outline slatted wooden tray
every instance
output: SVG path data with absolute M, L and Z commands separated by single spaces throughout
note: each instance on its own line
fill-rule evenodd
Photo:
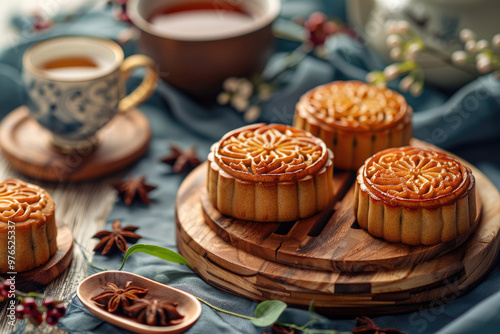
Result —
M 204 191 L 207 165 L 202 165 L 186 178 L 179 191 L 176 204 L 177 239 L 179 250 L 191 263 L 199 274 L 208 282 L 227 291 L 255 300 L 279 299 L 296 306 L 307 306 L 313 298 L 317 308 L 325 313 L 348 314 L 370 313 L 377 314 L 409 311 L 417 309 L 431 302 L 444 302 L 460 295 L 472 287 L 488 272 L 495 260 L 498 252 L 500 221 L 500 208 L 495 205 L 500 199 L 498 191 L 482 173 L 473 168 L 477 184 L 479 204 L 482 202 L 482 217 L 479 212 L 472 236 L 463 236 L 453 242 L 431 246 L 412 247 L 401 244 L 392 244 L 373 237 L 358 227 L 352 214 L 353 178 L 349 173 L 337 173 L 335 183 L 338 200 L 332 210 L 298 222 L 265 224 L 239 221 L 220 215 L 203 196 Z M 413 145 L 424 145 L 416 140 Z

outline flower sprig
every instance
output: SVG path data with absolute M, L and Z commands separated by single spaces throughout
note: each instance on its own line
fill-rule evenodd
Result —
M 132 23 L 127 13 L 127 0 L 108 0 L 108 5 L 112 6 L 116 4 L 117 6 L 113 8 L 113 13 L 116 20 L 122 21 L 131 25 Z
M 243 113 L 244 120 L 248 123 L 252 123 L 260 116 L 261 110 L 261 105 L 265 102 L 270 99 L 274 87 L 270 84 L 262 81 L 261 77 L 254 77 L 249 79 L 245 78 L 229 77 L 224 81 L 223 86 L 224 91 L 219 94 L 217 98 L 217 102 L 222 105 L 229 104 L 239 112 Z
M 118 21 L 126 23 L 128 27 L 121 30 L 116 37 L 117 42 L 121 45 L 123 45 L 131 41 L 137 40 L 139 36 L 139 30 L 133 25 L 131 20 L 127 12 L 127 6 L 128 0 L 108 0 L 107 5 L 112 8 L 113 17 Z
M 283 85 L 282 78 L 285 73 L 289 70 L 296 67 L 307 55 L 313 52 L 322 59 L 325 55 L 324 44 L 327 38 L 332 35 L 340 32 L 352 35 L 352 30 L 344 25 L 330 19 L 324 14 L 320 12 L 316 12 L 311 14 L 307 20 L 303 20 L 299 23 L 304 26 L 304 37 L 300 46 L 285 56 L 280 68 L 276 69 L 273 74 L 266 76 L 256 76 L 249 78 L 241 78 L 231 77 L 226 79 L 223 84 L 223 91 L 217 96 L 217 102 L 222 105 L 229 105 L 243 114 L 243 119 L 248 123 L 253 123 L 260 117 L 262 105 L 271 98 L 273 92 Z
M 20 302 L 15 308 L 15 315 L 17 319 L 22 320 L 24 319 L 36 326 L 41 325 L 44 321 L 50 325 L 55 325 L 65 315 L 66 311 L 63 300 L 55 300 L 51 297 L 39 293 L 33 292 L 24 293 L 15 289 L 14 283 L 9 280 L 5 280 L 0 283 L 0 297 L 2 300 L 15 298 Z
M 491 44 L 485 39 L 477 40 L 476 34 L 471 29 L 463 29 L 460 33 L 460 39 L 464 44 L 464 50 L 455 51 L 452 55 L 452 61 L 457 65 L 463 65 L 467 63 L 475 63 L 476 68 L 479 73 L 484 74 L 492 72 L 496 78 L 500 79 L 500 33 L 493 36 Z
M 400 21 L 388 21 L 385 26 L 386 31 L 388 35 L 386 42 L 390 50 L 389 54 L 391 59 L 398 62 L 387 66 L 383 71 L 373 71 L 369 73 L 366 78 L 367 82 L 379 87 L 386 87 L 388 81 L 403 77 L 399 84 L 400 91 L 409 91 L 413 96 L 418 96 L 422 93 L 424 81 L 424 76 L 422 68 L 416 60 L 420 53 L 426 49 L 426 45 L 414 30 L 410 26 L 408 22 L 402 20 Z

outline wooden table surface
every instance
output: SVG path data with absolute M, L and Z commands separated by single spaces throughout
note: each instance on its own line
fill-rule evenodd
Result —
M 61 184 L 41 182 L 22 176 L 8 164 L 0 153 L 0 179 L 11 177 L 17 177 L 29 182 L 38 184 L 50 192 L 56 203 L 56 213 L 57 225 L 66 224 L 70 227 L 77 242 L 91 250 L 98 241 L 90 238 L 95 232 L 103 227 L 115 200 L 115 192 L 108 184 L 110 179 L 103 179 L 99 181 L 74 184 Z M 0 39 L 0 49 L 10 47 L 21 40 L 22 36 L 9 25 L 11 14 L 20 13 L 27 16 L 35 11 L 42 12 L 40 0 L 20 0 L 18 1 L 3 1 L 0 5 L 0 33 L 4 37 Z M 46 294 L 59 298 L 66 298 L 75 291 L 78 284 L 86 275 L 86 266 L 82 255 L 77 245 L 75 245 L 73 260 L 69 268 L 55 281 L 46 288 Z M 77 0 L 73 1 L 59 1 L 49 9 L 60 12 L 69 12 L 89 0 Z M 6 311 L 7 304 L 3 302 L 0 306 L 0 333 L 8 333 L 15 329 L 7 324 Z M 36 333 L 64 333 L 64 331 L 43 324 Z
M 111 178 L 106 178 L 95 181 L 75 183 L 59 183 L 41 182 L 21 175 L 8 164 L 4 157 L 0 153 L 0 179 L 11 177 L 19 178 L 28 182 L 40 185 L 51 194 L 56 204 L 56 221 L 58 225 L 67 224 L 72 231 L 74 239 L 87 250 L 89 255 L 98 241 L 91 238 L 98 230 L 102 229 L 110 212 L 116 197 L 116 191 L 110 186 Z M 76 291 L 77 284 L 87 276 L 86 265 L 82 254 L 78 245 L 74 245 L 74 253 L 72 262 L 67 270 L 45 289 L 46 294 L 58 299 L 65 299 Z M 8 333 L 15 329 L 7 323 L 6 311 L 7 303 L 1 303 L 0 308 L 0 333 Z M 65 333 L 57 328 L 44 324 L 35 330 L 30 324 L 26 329 L 42 333 Z M 114 175 L 115 180 L 122 175 Z

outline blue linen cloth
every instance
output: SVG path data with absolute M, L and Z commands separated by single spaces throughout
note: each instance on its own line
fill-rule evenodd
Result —
M 109 229 L 113 220 L 120 219 L 124 225 L 132 224 L 140 226 L 141 242 L 176 249 L 175 237 L 174 208 L 176 192 L 185 175 L 172 174 L 171 168 L 157 161 L 167 152 L 169 143 L 174 143 L 186 148 L 196 144 L 200 157 L 206 157 L 211 144 L 228 131 L 245 124 L 240 114 L 225 106 L 202 105 L 162 82 L 152 98 L 140 108 L 150 120 L 153 136 L 148 153 L 125 174 L 146 175 L 148 182 L 160 186 L 150 194 L 153 201 L 149 206 L 134 205 L 128 208 L 118 199 L 105 226 Z M 415 111 L 414 118 L 415 136 L 450 150 L 474 164 L 486 174 L 498 188 L 500 184 L 500 157 L 496 154 L 500 147 L 498 126 L 500 122 L 500 81 L 487 75 L 472 82 L 450 96 L 428 86 L 420 98 L 405 95 Z M 362 44 L 340 33 L 329 38 L 326 44 L 327 58 L 323 60 L 308 55 L 287 78 L 287 84 L 264 105 L 260 121 L 286 123 L 291 123 L 295 104 L 303 93 L 317 85 L 336 80 L 358 79 L 363 81 L 367 72 L 384 66 Z M 374 317 L 375 322 L 383 328 L 393 327 L 409 333 L 432 333 L 441 329 L 440 333 L 497 333 L 500 320 L 500 269 L 496 265 L 490 274 L 472 291 L 454 301 L 408 314 Z M 2 117 L 25 101 L 20 77 L 21 59 L 24 50 L 34 42 L 54 36 L 77 34 L 98 35 L 115 39 L 125 25 L 112 19 L 110 11 L 89 13 L 72 22 L 59 24 L 49 31 L 38 34 L 23 34 L 19 42 L 0 53 L 0 113 Z M 185 266 L 167 263 L 154 257 L 143 254 L 133 254 L 124 269 L 189 292 L 229 311 L 252 315 L 257 304 L 221 291 L 209 285 Z M 203 304 L 203 313 L 189 333 L 262 333 L 263 329 L 254 327 L 249 321 L 217 312 Z M 60 321 L 59 326 L 71 333 L 127 333 L 97 318 L 85 309 L 76 297 L 72 299 L 66 316 Z M 298 14 L 305 16 L 314 11 L 320 10 L 331 16 L 345 19 L 344 1 L 284 1 L 281 18 L 285 20 Z M 319 316 L 323 322 L 316 327 L 348 331 L 355 327 L 354 319 L 329 319 Z M 287 309 L 279 321 L 303 324 L 311 317 L 306 310 Z M 95 255 L 92 262 L 101 268 L 116 269 L 121 265 L 122 255 L 107 257 Z M 282 59 L 283 53 L 291 50 L 298 45 L 288 41 L 278 41 L 276 53 L 269 62 L 269 70 Z M 128 55 L 136 52 L 134 44 L 124 45 L 124 51 Z M 137 85 L 140 80 L 138 76 L 132 79 L 131 86 Z

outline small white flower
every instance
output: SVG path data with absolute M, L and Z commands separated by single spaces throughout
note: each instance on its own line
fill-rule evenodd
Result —
M 264 83 L 259 86 L 259 99 L 262 101 L 266 101 L 270 99 L 271 98 L 272 90 L 270 85 Z
M 328 55 L 328 53 L 324 45 L 319 45 L 315 47 L 314 50 L 315 53 L 319 58 L 326 59 Z
M 247 98 L 251 96 L 253 92 L 253 86 L 251 82 L 249 80 L 245 79 L 242 78 L 239 83 L 238 94 Z
M 483 39 L 478 41 L 477 40 L 476 47 L 476 51 L 479 52 L 487 50 L 489 48 L 489 44 L 487 40 Z
M 466 42 L 464 47 L 466 51 L 472 54 L 476 53 L 476 41 L 474 40 L 470 40 Z
M 400 90 L 405 92 L 409 91 L 414 81 L 414 78 L 410 76 L 406 76 L 400 81 L 399 86 Z
M 248 99 L 244 97 L 239 95 L 235 95 L 231 100 L 231 105 L 237 110 L 241 112 L 246 111 L 244 110 L 248 107 L 249 103 Z
M 395 48 L 400 46 L 402 42 L 402 38 L 398 35 L 394 34 L 392 34 L 388 36 L 386 40 L 387 46 L 390 48 Z
M 225 91 L 231 92 L 235 92 L 238 90 L 239 84 L 239 79 L 235 77 L 228 77 L 223 83 L 223 87 Z
M 230 98 L 230 94 L 227 92 L 221 92 L 217 97 L 217 102 L 222 105 L 227 104 L 229 102 Z
M 251 106 L 244 114 L 244 120 L 248 123 L 252 123 L 256 121 L 259 117 L 261 113 L 261 108 L 255 105 L 253 106 Z
M 477 39 L 475 34 L 472 30 L 468 29 L 462 29 L 460 33 L 460 40 L 465 43 L 469 41 Z
M 401 20 L 403 21 L 398 21 L 395 28 L 398 34 L 403 35 L 408 35 L 410 28 L 409 22 Z
M 497 35 L 494 35 L 492 39 L 492 43 L 493 47 L 498 48 L 500 48 L 500 34 L 495 34 Z
M 402 52 L 401 48 L 397 47 L 396 47 L 392 49 L 391 49 L 389 54 L 391 59 L 396 61 L 401 60 Z
M 416 59 L 419 53 L 422 49 L 422 45 L 419 43 L 411 43 L 408 47 L 406 53 L 406 55 L 407 59 L 414 60 Z
M 368 83 L 372 83 L 376 81 L 377 81 L 378 77 L 377 73 L 373 72 L 369 72 L 366 76 L 365 78 Z
M 485 52 L 481 52 L 477 54 L 475 58 L 476 62 L 479 62 L 480 60 L 485 58 L 491 61 L 491 60 L 490 56 L 486 53 Z
M 122 30 L 119 32 L 116 38 L 118 43 L 121 45 L 128 43 L 130 41 L 138 39 L 140 34 L 137 28 L 133 27 L 131 27 Z
M 400 74 L 398 65 L 394 64 L 387 66 L 384 70 L 384 75 L 387 80 L 390 81 L 400 76 L 398 75 Z
M 415 83 L 411 85 L 410 89 L 410 93 L 414 96 L 420 96 L 422 94 L 423 90 L 423 85 L 418 83 Z
M 465 64 L 468 58 L 467 52 L 459 50 L 461 51 L 456 51 L 453 53 L 451 58 L 454 64 L 461 65 Z
M 396 21 L 392 20 L 390 20 L 385 23 L 385 29 L 387 33 L 387 34 L 391 35 L 392 34 L 397 34 L 396 29 Z
M 476 67 L 479 72 L 482 73 L 487 73 L 491 71 L 492 69 L 491 59 L 485 57 L 480 59 L 476 62 Z

